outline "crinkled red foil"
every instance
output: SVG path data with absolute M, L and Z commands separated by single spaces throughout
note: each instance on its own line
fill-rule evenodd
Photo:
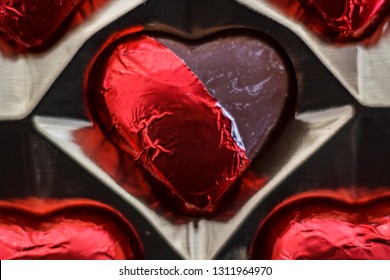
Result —
M 335 260 L 344 259 L 390 259 L 390 216 L 373 219 L 369 219 L 364 215 L 348 214 L 337 211 L 334 212 L 318 215 L 303 219 L 293 221 L 289 226 L 284 233 L 280 235 L 275 243 L 271 259 L 331 259 Z
M 8 54 L 19 53 L 29 50 L 39 51 L 48 47 L 55 41 L 67 30 L 69 26 L 78 24 L 82 21 L 94 10 L 105 3 L 108 0 L 91 0 L 87 1 L 83 0 L 0 0 L 0 50 L 4 53 Z
M 343 43 L 362 40 L 372 35 L 378 28 L 384 20 L 390 13 L 390 0 L 365 0 L 361 1 L 347 0 L 332 1 L 326 0 L 277 0 L 269 2 L 276 5 L 291 15 L 305 23 L 311 29 L 315 32 L 333 41 Z
M 0 30 L 3 40 L 10 42 L 16 49 L 24 49 L 41 46 L 56 30 L 62 23 L 75 9 L 83 0 L 2 0 L 0 3 Z
M 256 259 L 319 259 L 390 259 L 390 192 L 386 190 L 379 192 L 370 192 L 354 197 L 346 190 L 331 192 L 321 191 L 298 195 L 277 206 L 267 217 L 261 225 L 251 249 L 252 257 Z
M 205 87 L 181 59 L 155 40 L 145 35 L 133 35 L 106 49 L 99 57 L 92 68 L 88 80 L 87 93 L 89 105 L 93 116 L 110 138 L 114 140 L 122 150 L 126 151 L 139 161 L 148 172 L 154 182 L 153 187 L 156 193 L 162 197 L 165 202 L 188 214 L 203 214 L 212 213 L 223 195 L 230 189 L 249 163 L 243 149 L 239 147 L 231 135 L 232 123 L 222 112 L 216 101 L 207 91 Z
M 0 259 L 80 259 L 106 260 L 123 259 L 142 259 L 142 247 L 138 237 L 132 227 L 119 212 L 106 205 L 86 199 L 58 200 L 37 199 L 33 198 L 24 200 L 12 201 L 0 201 Z

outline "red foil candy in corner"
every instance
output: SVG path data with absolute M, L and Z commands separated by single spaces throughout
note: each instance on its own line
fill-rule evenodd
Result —
M 386 17 L 390 12 L 390 0 L 364 0 L 360 1 L 350 0 L 339 0 L 335 1 L 323 0 L 278 0 L 271 2 L 286 11 L 293 16 L 299 19 L 309 26 L 313 31 L 333 41 L 344 43 L 362 40 L 370 36 L 375 32 Z
M 260 226 L 251 249 L 251 254 L 254 259 L 331 259 L 335 260 L 344 259 L 382 259 L 386 260 L 390 259 L 390 195 L 389 191 L 366 193 L 362 196 L 354 197 L 344 189 L 336 192 L 327 192 L 321 191 L 301 194 L 289 199 L 278 206 L 270 213 Z
M 176 207 L 180 212 L 192 215 L 211 214 L 221 199 L 232 187 L 234 183 L 248 165 L 249 161 L 232 136 L 232 122 L 223 113 L 217 102 L 208 92 L 205 87 L 181 59 L 154 39 L 141 35 L 134 35 L 121 40 L 105 50 L 95 62 L 89 75 L 87 90 L 89 107 L 93 116 L 108 136 L 124 150 L 140 162 L 151 178 L 153 188 L 166 204 Z
M 65 21 L 80 6 L 84 0 L 0 0 L 0 39 L 10 45 L 15 52 L 20 52 L 30 48 L 38 48 L 42 46 L 52 39 L 53 34 L 59 32 Z
M 137 235 L 132 227 L 120 213 L 108 206 L 97 202 L 85 199 L 59 200 L 52 200 L 31 198 L 26 200 L 8 201 L 0 201 L 0 259 L 66 259 L 90 260 L 127 259 L 139 259 L 143 257 L 142 246 Z

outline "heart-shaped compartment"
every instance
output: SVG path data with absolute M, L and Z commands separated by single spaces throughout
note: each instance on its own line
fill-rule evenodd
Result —
M 138 237 L 132 226 L 119 212 L 108 206 L 97 202 L 85 199 L 57 200 L 30 198 L 16 201 L 0 201 L 0 255 L 0 259 L 132 259 L 139 259 L 143 257 L 142 246 Z
M 361 191 L 353 194 L 349 190 L 342 189 L 337 191 L 317 191 L 296 195 L 278 205 L 265 219 L 260 226 L 251 247 L 251 256 L 255 259 L 390 259 L 390 193 L 388 189 L 375 191 Z
M 192 215 L 201 215 L 213 213 L 222 200 L 233 188 L 238 179 L 250 163 L 264 148 L 280 130 L 293 110 L 296 92 L 296 81 L 290 62 L 276 43 L 258 32 L 240 29 L 216 33 L 196 41 L 185 40 L 165 33 L 137 33 L 125 36 L 104 48 L 93 63 L 87 79 L 86 91 L 89 109 L 93 118 L 106 134 L 112 140 L 123 150 L 138 160 L 147 172 L 153 189 L 165 203 L 173 206 L 181 212 Z
M 329 39 L 338 42 L 348 42 L 361 40 L 373 34 L 378 27 L 390 11 L 390 1 L 386 0 L 357 1 L 345 0 L 335 1 L 317 0 L 279 0 L 271 2 L 306 24 L 316 33 Z

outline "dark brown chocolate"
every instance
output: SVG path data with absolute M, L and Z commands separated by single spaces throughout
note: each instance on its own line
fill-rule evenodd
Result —
M 160 33 L 151 35 L 171 50 L 184 61 L 203 83 L 209 92 L 232 117 L 237 127 L 242 140 L 246 155 L 252 159 L 262 151 L 266 143 L 270 141 L 281 129 L 294 107 L 296 92 L 296 80 L 292 66 L 285 54 L 279 49 L 277 44 L 261 34 L 251 30 L 237 29 L 216 33 L 201 40 L 191 41 Z

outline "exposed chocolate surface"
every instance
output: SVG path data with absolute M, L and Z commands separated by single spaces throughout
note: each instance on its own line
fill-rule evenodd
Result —
M 184 61 L 203 83 L 210 93 L 233 118 L 243 142 L 246 154 L 251 160 L 255 157 L 281 128 L 287 117 L 294 108 L 296 89 L 296 82 L 294 72 L 288 60 L 276 44 L 263 35 L 251 30 L 238 29 L 220 32 L 197 41 L 190 41 L 160 33 L 152 35 L 160 42 L 169 48 Z

